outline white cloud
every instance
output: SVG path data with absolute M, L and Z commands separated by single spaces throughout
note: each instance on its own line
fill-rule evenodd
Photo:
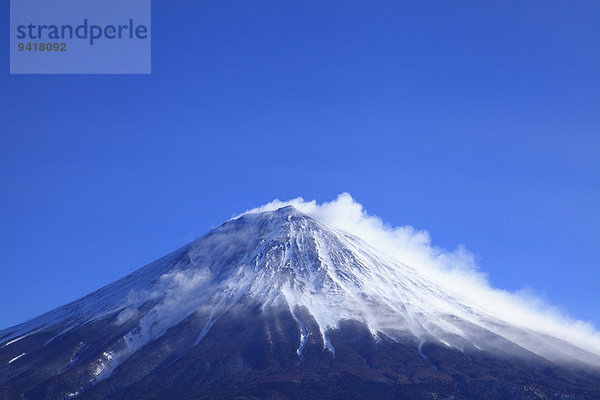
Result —
M 265 205 L 248 211 L 244 214 L 276 210 L 287 205 L 292 205 L 298 210 L 331 227 L 354 235 L 400 263 L 413 267 L 433 282 L 453 293 L 458 293 L 487 314 L 514 325 L 531 331 L 549 335 L 569 342 L 600 356 L 600 333 L 589 323 L 572 319 L 534 295 L 530 289 L 512 293 L 491 287 L 485 276 L 478 268 L 472 254 L 463 246 L 458 246 L 454 251 L 447 251 L 433 245 L 428 232 L 408 226 L 394 227 L 384 223 L 378 216 L 369 215 L 361 204 L 357 202 L 347 193 L 342 193 L 333 201 L 319 204 L 315 201 L 305 201 L 301 197 L 286 201 L 275 200 Z

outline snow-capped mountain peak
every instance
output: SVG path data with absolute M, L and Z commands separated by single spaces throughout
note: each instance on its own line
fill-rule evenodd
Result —
M 409 265 L 376 249 L 354 236 L 326 225 L 288 205 L 272 211 L 248 213 L 231 220 L 201 238 L 112 284 L 74 302 L 21 325 L 0 332 L 0 347 L 7 350 L 8 363 L 13 366 L 27 359 L 27 353 L 40 351 L 51 343 L 93 325 L 96 338 L 82 338 L 68 364 L 85 363 L 90 384 L 96 384 L 107 378 L 129 358 L 176 327 L 193 325 L 182 348 L 171 353 L 180 354 L 200 344 L 220 318 L 242 307 L 268 313 L 272 310 L 287 310 L 295 322 L 297 332 L 296 355 L 301 361 L 308 341 L 316 339 L 333 358 L 337 351 L 329 336 L 345 321 L 354 321 L 365 326 L 376 341 L 385 339 L 412 345 L 425 358 L 422 348 L 425 343 L 432 343 L 465 353 L 481 351 L 505 356 L 538 357 L 552 361 L 600 365 L 600 356 L 556 337 L 512 324 L 487 312 L 467 296 L 440 282 L 431 280 L 417 265 Z M 40 337 L 32 349 L 24 353 L 14 345 L 30 337 Z M 97 346 L 98 357 L 84 360 L 82 356 L 90 346 Z

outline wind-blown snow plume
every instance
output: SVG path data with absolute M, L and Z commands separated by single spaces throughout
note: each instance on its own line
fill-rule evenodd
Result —
M 416 269 L 430 280 L 454 293 L 460 293 L 480 310 L 494 317 L 525 329 L 545 334 L 570 342 L 600 356 L 600 333 L 589 323 L 573 319 L 563 314 L 556 308 L 535 297 L 525 290 L 515 293 L 492 288 L 476 264 L 473 255 L 461 245 L 451 252 L 432 245 L 428 232 L 408 226 L 393 227 L 385 224 L 381 219 L 366 212 L 361 204 L 357 202 L 347 193 L 342 193 L 333 201 L 320 204 L 300 198 L 284 201 L 276 200 L 257 208 L 247 211 L 243 215 L 277 210 L 290 204 L 300 211 L 333 228 L 356 236 L 398 262 Z

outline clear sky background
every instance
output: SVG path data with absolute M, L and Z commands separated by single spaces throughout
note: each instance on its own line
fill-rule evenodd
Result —
M 8 1 L 1 2 L 0 76 L 0 329 L 26 320 L 75 299 L 117 279 L 214 228 L 233 215 L 277 198 L 287 199 L 298 196 L 325 202 L 346 190 L 369 211 L 394 226 L 407 224 L 430 231 L 434 244 L 450 249 L 461 243 L 473 252 L 494 287 L 515 291 L 527 286 L 572 316 L 600 325 L 600 9 L 599 1 L 405 1 L 261 1 L 153 0 L 152 76 L 9 75 Z

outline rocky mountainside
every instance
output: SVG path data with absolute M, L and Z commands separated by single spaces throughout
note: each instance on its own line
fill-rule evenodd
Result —
M 440 282 L 433 281 L 416 266 L 405 265 L 389 257 L 355 237 L 325 225 L 289 206 L 271 212 L 251 213 L 229 221 L 203 237 L 141 269 L 81 299 L 18 326 L 0 331 L 0 399 L 33 399 L 294 399 L 298 398 L 333 399 L 600 399 L 600 355 L 561 338 L 512 324 L 497 317 Z

